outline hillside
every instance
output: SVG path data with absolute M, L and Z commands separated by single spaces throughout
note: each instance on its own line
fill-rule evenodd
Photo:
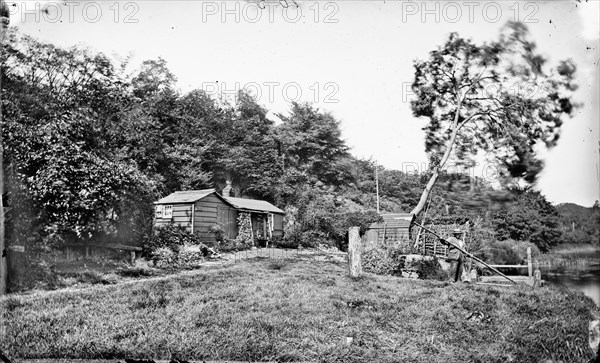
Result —
M 593 207 L 585 207 L 572 203 L 564 203 L 557 206 L 556 208 L 560 214 L 560 225 L 563 232 L 565 243 L 584 244 L 591 244 L 600 245 L 600 207 L 597 200 Z

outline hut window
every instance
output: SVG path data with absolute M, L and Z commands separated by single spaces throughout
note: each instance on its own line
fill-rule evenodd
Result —
M 171 219 L 173 214 L 172 211 L 173 213 L 172 205 L 157 205 L 155 211 L 155 218 L 160 219 Z
M 164 209 L 163 216 L 164 219 L 171 219 L 173 215 L 173 210 L 172 205 L 164 205 Z
M 155 218 L 163 218 L 164 210 L 164 205 L 156 205 L 155 214 Z

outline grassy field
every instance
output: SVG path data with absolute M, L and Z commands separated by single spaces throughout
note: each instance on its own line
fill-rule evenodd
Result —
M 475 286 L 370 275 L 357 279 L 348 278 L 345 263 L 301 259 L 289 260 L 254 259 L 220 266 L 207 267 L 183 276 L 174 276 L 122 285 L 95 286 L 87 289 L 47 292 L 0 299 L 2 334 L 0 348 L 12 358 L 138 358 L 198 360 L 364 362 L 531 362 L 546 361 L 585 362 L 593 356 L 588 344 L 588 324 L 594 304 L 583 295 L 549 288 Z

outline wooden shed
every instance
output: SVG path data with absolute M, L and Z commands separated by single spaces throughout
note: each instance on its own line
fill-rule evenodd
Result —
M 395 214 L 381 214 L 381 221 L 372 224 L 367 231 L 365 237 L 367 242 L 382 244 L 396 243 L 402 241 L 410 241 L 412 237 L 411 230 L 415 217 L 415 214 L 401 213 Z
M 155 210 L 154 227 L 160 227 L 172 223 L 183 227 L 200 237 L 203 242 L 216 242 L 216 236 L 210 229 L 218 224 L 223 228 L 227 237 L 232 239 L 238 236 L 238 219 L 239 213 L 248 213 L 251 219 L 255 238 L 258 242 L 283 235 L 283 218 L 284 212 L 266 201 L 238 198 L 223 197 L 213 189 L 206 189 L 202 190 L 182 191 L 175 192 L 155 202 Z
M 283 237 L 283 223 L 284 211 L 265 201 L 259 200 L 241 198 L 225 197 L 223 198 L 232 204 L 239 213 L 244 212 L 250 215 L 253 236 L 259 245 L 263 245 L 270 239 Z

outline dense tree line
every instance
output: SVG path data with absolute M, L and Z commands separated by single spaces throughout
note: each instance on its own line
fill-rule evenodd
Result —
M 241 90 L 232 104 L 213 99 L 202 90 L 181 93 L 176 87 L 177 80 L 163 59 L 146 61 L 132 74 L 126 73 L 127 61 L 116 65 L 104 55 L 80 46 L 64 49 L 42 42 L 13 30 L 2 54 L 5 166 L 7 185 L 9 243 L 27 245 L 30 250 L 49 248 L 70 241 L 102 240 L 141 244 L 152 231 L 152 202 L 174 191 L 215 187 L 219 192 L 230 179 L 236 196 L 266 199 L 285 209 L 287 239 L 291 244 L 342 243 L 349 225 L 366 226 L 375 219 L 375 163 L 353 157 L 341 135 L 340 124 L 333 115 L 306 103 L 291 103 L 289 113 L 278 115 L 282 122 L 276 123 L 267 117 L 268 111 L 249 94 Z M 527 239 L 545 248 L 557 243 L 557 212 L 540 194 L 530 191 L 498 192 L 481 180 L 462 175 L 441 173 L 426 208 L 431 219 L 442 223 L 456 217 L 471 221 L 485 220 L 498 238 Z M 408 212 L 417 205 L 430 174 L 407 174 L 399 171 L 380 169 L 381 210 L 391 212 Z M 532 222 L 522 226 L 523 217 Z

